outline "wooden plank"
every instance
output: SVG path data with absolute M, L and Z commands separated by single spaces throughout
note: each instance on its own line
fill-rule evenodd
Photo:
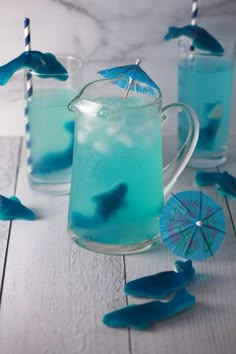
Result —
M 170 319 L 155 324 L 150 331 L 143 332 L 131 330 L 131 343 L 132 353 L 139 354 L 147 353 L 164 354 L 181 354 L 185 353 L 198 354 L 212 353 L 219 354 L 225 353 L 230 354 L 235 353 L 235 337 L 234 328 L 236 328 L 236 308 L 235 304 L 236 278 L 236 243 L 228 211 L 223 197 L 217 194 L 214 188 L 202 188 L 204 192 L 214 198 L 223 208 L 225 213 L 227 225 L 227 233 L 226 238 L 221 248 L 214 257 L 200 262 L 193 262 L 197 274 L 194 280 L 187 288 L 190 292 L 196 296 L 197 304 L 191 309 Z M 173 270 L 173 264 L 175 260 L 180 258 L 173 255 L 162 245 L 150 252 L 133 256 L 126 257 L 126 264 L 127 280 L 131 280 L 143 276 L 166 270 Z M 194 184 L 194 169 L 186 168 L 173 189 L 173 193 L 185 190 L 199 189 Z M 129 296 L 128 303 L 143 303 L 148 299 L 136 299 Z
M 0 194 L 8 197 L 14 194 L 15 190 L 17 172 L 17 168 L 19 160 L 19 152 L 21 143 L 21 139 L 16 137 L 12 138 L 4 137 L 0 137 Z M 1 294 L 1 287 L 5 260 L 7 248 L 8 240 L 10 225 L 10 221 L 0 221 L 0 296 Z
M 228 152 L 227 163 L 219 168 L 219 172 L 220 170 L 221 172 L 226 171 L 230 174 L 236 178 L 236 147 L 235 149 L 236 143 L 236 135 L 234 134 L 230 134 L 229 139 L 229 144 Z M 227 200 L 226 201 L 230 214 L 234 229 L 234 234 L 236 238 L 236 199 L 231 198 L 233 197 L 229 197 L 225 199 Z M 235 132 L 236 125 L 234 122 L 232 129 L 233 132 Z M 211 187 L 214 188 L 216 187 Z
M 19 174 L 19 181 L 17 185 L 17 195 L 25 199 L 38 216 L 38 220 L 31 222 L 21 222 L 13 223 L 11 233 L 2 301 L 0 328 L 0 352 L 6 354 L 27 354 L 64 353 L 102 354 L 106 353 L 129 354 L 129 345 L 128 330 L 112 329 L 105 327 L 102 323 L 102 317 L 108 311 L 126 305 L 126 299 L 123 293 L 124 279 L 124 268 L 123 257 L 115 257 L 97 254 L 84 250 L 73 244 L 67 235 L 66 229 L 68 202 L 68 196 L 53 197 L 40 194 L 30 190 L 26 178 L 26 166 L 22 163 Z

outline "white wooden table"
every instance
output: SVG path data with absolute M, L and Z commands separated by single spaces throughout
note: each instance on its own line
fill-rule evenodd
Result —
M 196 296 L 197 304 L 189 310 L 169 319 L 155 324 L 150 330 L 144 331 L 108 328 L 101 323 L 104 314 L 130 303 L 140 303 L 146 301 L 124 296 L 123 289 L 125 282 L 138 277 L 166 270 L 173 270 L 173 263 L 177 258 L 161 245 L 151 252 L 130 256 L 110 256 L 93 253 L 80 248 L 71 242 L 66 232 L 68 196 L 55 197 L 38 194 L 30 189 L 27 182 L 23 139 L 15 137 L 9 138 L 0 137 L 0 194 L 7 196 L 15 194 L 26 205 L 36 212 L 38 220 L 30 222 L 24 221 L 0 222 L 0 270 L 1 292 L 0 323 L 0 354 L 7 354 L 174 354 L 236 354 L 236 241 L 235 234 L 236 212 L 236 201 L 225 198 L 217 194 L 215 187 L 204 188 L 205 193 L 211 196 L 223 207 L 227 222 L 227 231 L 226 238 L 220 250 L 215 257 L 201 262 L 193 262 L 197 275 L 192 283 L 186 288 Z M 174 192 L 197 188 L 194 184 L 194 169 L 187 168 L 175 186 Z M 236 155 L 236 140 L 232 139 L 229 161 L 221 170 L 226 169 L 236 176 Z

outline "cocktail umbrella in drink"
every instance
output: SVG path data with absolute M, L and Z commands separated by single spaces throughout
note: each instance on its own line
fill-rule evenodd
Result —
M 225 232 L 225 218 L 221 207 L 210 197 L 199 191 L 184 191 L 172 196 L 168 201 L 164 207 L 160 219 L 161 238 L 168 249 L 176 255 L 193 260 L 201 260 L 214 255 L 221 245 L 223 241 Z
M 152 88 L 159 89 L 157 85 L 140 66 L 141 60 L 137 59 L 135 64 L 133 64 L 105 69 L 97 72 L 105 78 L 110 79 L 118 79 L 113 81 L 118 86 L 125 89 L 126 93 L 124 97 L 124 102 L 127 97 L 130 90 L 144 93 L 149 94 L 154 94 Z

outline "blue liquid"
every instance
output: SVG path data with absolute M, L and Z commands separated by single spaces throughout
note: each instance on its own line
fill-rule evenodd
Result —
M 198 115 L 200 126 L 200 130 L 199 139 L 195 151 L 200 153 L 206 151 L 217 153 L 223 152 L 226 148 L 230 115 L 232 89 L 233 75 L 233 64 L 228 60 L 218 57 L 200 57 L 196 56 L 192 59 L 185 59 L 180 62 L 178 68 L 178 101 L 187 104 L 193 108 Z M 186 132 L 185 127 L 180 126 L 179 133 L 181 142 L 186 138 Z
M 76 95 L 75 91 L 67 89 L 47 89 L 42 90 L 34 90 L 32 97 L 28 102 L 28 113 L 29 125 L 30 147 L 32 171 L 31 175 L 39 181 L 43 181 L 48 182 L 52 181 L 57 182 L 70 181 L 73 150 L 73 130 L 68 124 L 73 124 L 74 116 L 67 108 L 67 103 Z
M 70 234 L 75 241 L 79 243 L 88 241 L 116 245 L 129 245 L 152 239 L 159 233 L 159 223 L 156 217 L 160 214 L 163 203 L 161 132 L 160 119 L 150 109 L 134 111 L 133 113 L 127 109 L 125 116 L 118 117 L 110 115 L 108 120 L 98 114 L 95 116 L 92 111 L 94 103 L 87 102 L 90 109 L 85 109 L 83 114 L 76 120 L 73 163 L 68 225 Z M 98 206 L 94 199 L 94 196 L 104 195 L 111 196 L 118 191 L 118 202 L 110 200 L 108 204 L 113 206 L 114 212 L 107 218 L 100 218 L 97 214 Z M 79 228 L 72 216 L 83 215 L 84 226 Z M 119 107 L 123 102 L 113 100 L 112 107 L 118 103 Z M 109 105 L 104 105 L 102 112 L 107 108 L 109 113 Z M 123 186 L 123 194 L 119 194 L 122 192 L 121 186 Z M 126 104 L 130 104 L 128 98 Z

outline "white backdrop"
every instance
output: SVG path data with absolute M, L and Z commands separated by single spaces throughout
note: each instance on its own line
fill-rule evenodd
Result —
M 161 87 L 165 104 L 176 100 L 176 42 L 164 42 L 163 37 L 170 25 L 183 26 L 190 22 L 192 0 L 111 0 L 42 0 L 38 1 L 30 0 L 15 0 L 5 1 L 1 0 L 0 43 L 0 65 L 4 64 L 20 54 L 24 49 L 23 21 L 24 17 L 31 17 L 31 25 L 32 49 L 47 52 L 77 55 L 85 61 L 84 82 L 97 78 L 97 70 L 115 65 L 124 65 L 134 62 L 138 56 L 142 59 L 142 66 L 157 83 Z M 23 98 L 23 72 L 18 72 L 9 82 L 6 86 L 0 86 L 0 135 L 24 135 Z M 199 19 L 198 23 L 216 36 L 225 37 L 235 40 L 236 26 L 236 0 L 199 0 Z

